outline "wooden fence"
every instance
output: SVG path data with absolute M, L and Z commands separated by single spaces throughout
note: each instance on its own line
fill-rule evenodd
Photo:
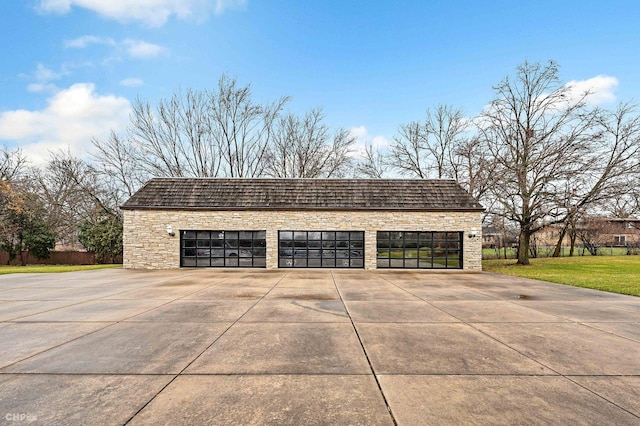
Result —
M 68 265 L 84 265 L 97 264 L 96 259 L 93 253 L 78 251 L 52 251 L 49 259 L 37 259 L 27 254 L 27 264 Z M 7 265 L 9 257 L 7 252 L 0 252 L 0 265 Z M 20 265 L 21 261 L 20 256 L 18 256 L 8 264 L 12 265 Z

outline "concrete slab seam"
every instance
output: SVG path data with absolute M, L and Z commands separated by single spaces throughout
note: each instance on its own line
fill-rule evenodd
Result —
M 117 321 L 99 321 L 101 322 L 108 323 L 108 325 L 88 333 L 38 352 L 0 368 L 0 374 L 5 374 L 4 370 L 18 363 L 22 362 L 51 350 L 55 349 L 67 344 L 114 326 L 151 311 L 167 305 L 181 299 L 189 296 L 194 293 L 204 289 L 200 289 L 193 292 L 158 305 L 136 314 Z M 87 300 L 75 304 L 49 310 L 48 312 L 66 308 L 70 306 L 73 306 L 95 301 L 112 296 L 105 296 L 102 298 Z M 29 323 L 27 322 L 16 322 L 12 321 L 2 321 L 0 324 L 5 323 L 12 323 L 16 324 Z M 45 312 L 41 312 L 40 313 L 23 316 L 25 317 L 37 315 L 44 313 Z M 220 284 L 217 282 L 206 288 Z M 168 281 L 169 279 L 162 281 L 163 282 Z M 75 322 L 83 322 L 81 321 L 72 321 Z
M 332 270 L 331 273 L 331 277 L 333 281 L 335 287 L 340 299 L 344 306 L 350 321 L 352 327 L 360 345 L 377 386 L 384 403 L 394 425 L 398 426 L 398 423 L 394 415 L 390 405 L 379 381 L 378 377 L 372 364 L 369 356 L 364 345 L 353 320 L 348 307 L 345 303 L 339 288 L 338 287 Z
M 393 282 L 385 278 L 382 278 L 398 288 L 407 292 L 413 296 L 417 297 L 430 305 L 446 314 L 450 315 L 484 335 L 518 353 L 528 359 L 554 372 L 559 376 L 580 387 L 605 401 L 630 414 L 637 418 L 640 418 L 638 415 L 628 410 L 605 397 L 573 380 L 568 376 L 560 373 L 554 369 L 537 360 L 530 357 L 497 338 L 477 328 L 471 323 L 467 322 L 456 316 L 443 310 L 429 301 L 414 294 L 410 291 L 399 286 Z M 569 319 L 572 323 L 581 324 L 580 322 L 574 321 Z M 589 327 L 602 332 L 606 332 L 605 331 L 591 327 Z M 603 375 L 606 377 L 611 377 L 611 375 Z M 637 377 L 634 375 L 630 375 L 630 377 Z M 514 303 L 511 300 L 507 302 Z M 633 339 L 627 339 L 635 342 Z M 587 376 L 594 376 L 592 375 L 584 375 Z M 539 312 L 546 313 L 546 312 L 539 311 Z
M 187 369 L 221 338 L 223 336 L 227 333 L 229 329 L 239 322 L 243 317 L 261 301 L 290 273 L 287 272 L 274 283 L 273 285 L 263 296 L 256 300 L 254 304 L 241 315 L 207 346 L 197 355 L 180 371 L 154 395 L 122 425 L 125 426 L 128 424 L 151 403 Z M 183 296 L 184 298 L 191 294 Z M 201 289 L 200 291 L 205 289 Z

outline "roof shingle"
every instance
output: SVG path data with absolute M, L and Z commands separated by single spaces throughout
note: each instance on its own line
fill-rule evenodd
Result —
M 127 210 L 144 209 L 219 210 L 420 210 L 426 211 L 463 210 L 482 211 L 483 207 L 454 181 L 450 180 L 368 179 L 266 179 L 220 178 L 156 178 L 149 181 L 120 208 Z

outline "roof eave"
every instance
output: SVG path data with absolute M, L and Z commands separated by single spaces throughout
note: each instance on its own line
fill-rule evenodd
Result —
M 202 211 L 302 211 L 396 211 L 409 211 L 432 212 L 484 212 L 486 209 L 482 207 L 471 207 L 467 208 L 463 207 L 441 208 L 397 207 L 298 207 L 294 208 L 276 207 L 195 207 L 173 206 L 126 206 L 124 205 L 119 207 L 122 210 L 160 210 L 183 211 L 191 211 L 195 210 Z

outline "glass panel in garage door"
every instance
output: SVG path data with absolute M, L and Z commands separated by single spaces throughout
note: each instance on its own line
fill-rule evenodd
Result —
M 364 232 L 360 231 L 279 231 L 278 264 L 280 268 L 364 268 Z
M 188 267 L 266 267 L 266 231 L 258 231 L 186 230 L 181 232 L 181 266 Z
M 452 232 L 422 231 L 418 232 L 408 231 L 378 231 L 377 236 L 377 268 L 434 269 L 462 269 L 462 232 Z

